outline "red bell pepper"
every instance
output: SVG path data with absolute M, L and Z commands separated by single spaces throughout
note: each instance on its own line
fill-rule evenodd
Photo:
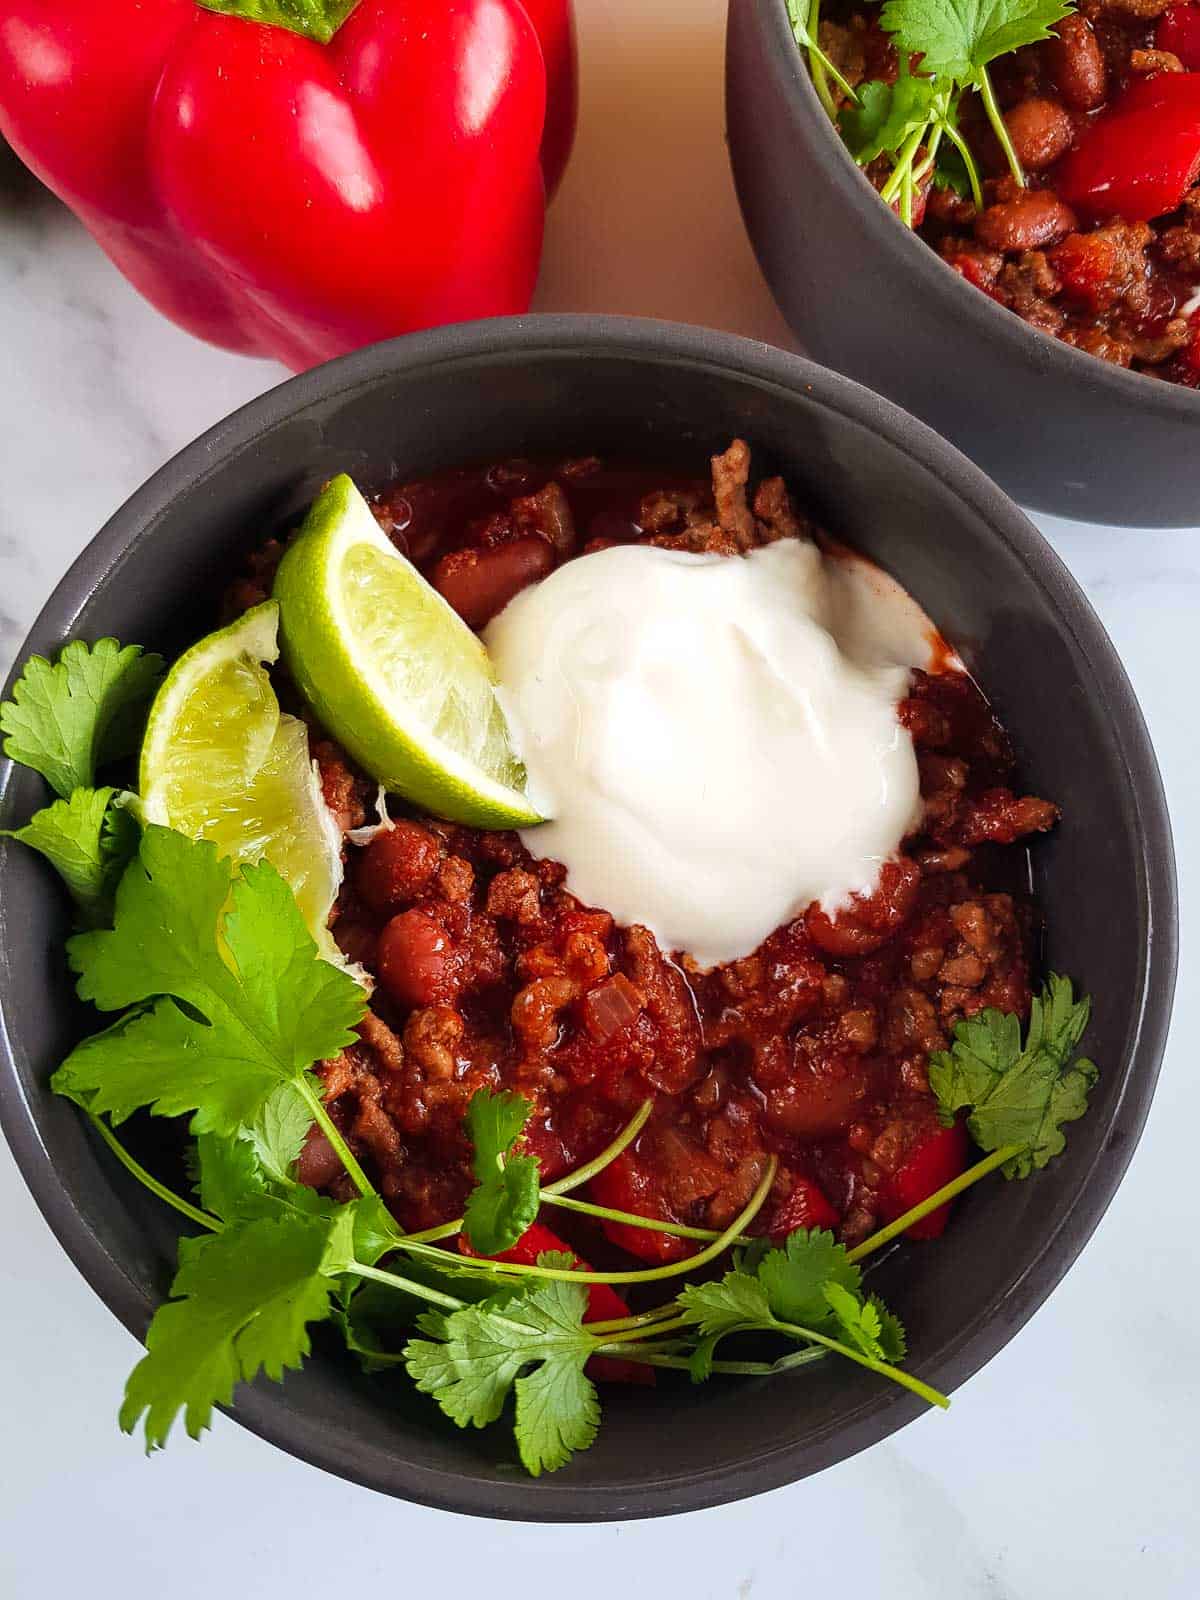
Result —
M 526 310 L 538 270 L 544 212 L 543 155 L 552 180 L 561 172 L 572 137 L 575 87 L 570 0 L 340 0 L 204 0 L 26 0 L 9 0 L 0 11 L 0 130 L 20 157 L 73 209 L 121 271 L 165 314 L 200 337 L 241 352 L 272 356 L 297 369 L 379 339 L 440 323 Z M 554 73 L 547 116 L 547 76 L 539 30 Z M 246 19 L 275 14 L 290 19 L 274 25 Z
M 970 1144 L 965 1126 L 957 1122 L 950 1127 L 936 1129 L 919 1141 L 881 1193 L 882 1208 L 885 1221 L 892 1221 L 930 1196 L 965 1170 Z M 940 1236 L 947 1224 L 953 1202 L 947 1202 L 906 1230 L 907 1238 L 932 1239 Z
M 1159 19 L 1155 35 L 1155 48 L 1175 54 L 1187 71 L 1200 71 L 1200 5 L 1185 3 L 1170 6 Z
M 1174 210 L 1200 175 L 1200 72 L 1166 73 L 1131 84 L 1114 104 L 1087 127 L 1078 144 L 1058 165 L 1054 181 L 1059 196 L 1077 211 L 1095 221 L 1119 217 L 1127 221 L 1146 221 Z
M 548 1227 L 535 1221 L 510 1249 L 490 1259 L 525 1265 L 536 1264 L 538 1256 L 547 1252 L 565 1252 L 576 1256 L 580 1270 L 591 1270 L 586 1262 Z M 623 1382 L 654 1385 L 654 1371 L 651 1367 L 628 1361 L 606 1357 L 592 1357 L 586 1371 L 597 1381 Z M 630 1316 L 629 1307 L 609 1284 L 595 1283 L 588 1285 L 588 1306 L 584 1322 L 609 1321 Z M 476 1255 L 465 1235 L 460 1235 L 457 1242 L 460 1254 Z
M 612 1209 L 667 1222 L 679 1222 L 665 1200 L 653 1171 L 640 1161 L 633 1150 L 627 1150 L 601 1170 L 588 1184 L 588 1194 L 592 1201 Z M 606 1220 L 601 1225 L 606 1236 L 613 1244 L 639 1259 L 655 1265 L 673 1262 L 695 1253 L 700 1246 L 668 1233 Z
M 839 1221 L 838 1214 L 821 1189 L 814 1181 L 797 1176 L 790 1193 L 777 1209 L 770 1222 L 769 1235 L 773 1240 L 782 1241 L 796 1229 L 834 1229 Z

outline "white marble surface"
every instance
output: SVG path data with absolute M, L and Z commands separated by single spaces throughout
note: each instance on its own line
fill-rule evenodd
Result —
M 193 1600 L 227 1594 L 274 1600 L 305 1592 L 361 1594 L 372 1580 L 403 1592 L 480 1593 L 504 1600 L 567 1589 L 579 1600 L 607 1600 L 616 1585 L 691 1600 L 788 1600 L 802 1594 L 886 1595 L 902 1600 L 1192 1600 L 1200 1591 L 1195 1465 L 1200 1409 L 1195 1343 L 1199 1314 L 1190 1123 L 1199 1110 L 1190 1040 L 1200 1023 L 1198 955 L 1187 926 L 1173 1040 L 1149 1127 L 1110 1214 L 1068 1279 L 1022 1334 L 957 1396 L 950 1415 L 928 1415 L 885 1444 L 808 1482 L 747 1503 L 658 1523 L 559 1530 L 468 1521 L 386 1500 L 293 1462 L 221 1418 L 201 1447 L 184 1440 L 152 1462 L 115 1430 L 115 1400 L 137 1349 L 60 1254 L 4 1151 L 0 1151 L 0 1359 L 5 1404 L 0 1459 L 0 1597 L 57 1600 L 69 1594 Z M 231 408 L 278 381 L 280 372 L 195 345 L 143 306 L 66 215 L 0 160 L 0 676 L 53 583 L 104 519 L 168 455 Z M 671 315 L 782 341 L 786 337 L 741 234 L 725 162 L 721 121 L 721 0 L 580 0 L 587 68 L 580 149 L 550 226 L 540 307 Z M 1121 651 L 1151 723 L 1173 808 L 1185 909 L 1200 890 L 1200 768 L 1190 694 L 1200 599 L 1200 531 L 1101 530 L 1041 518 L 1043 529 L 1086 588 Z

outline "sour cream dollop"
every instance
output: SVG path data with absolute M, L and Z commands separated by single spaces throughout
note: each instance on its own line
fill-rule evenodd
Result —
M 663 950 L 685 950 L 706 966 L 742 957 L 815 900 L 831 912 L 877 885 L 880 870 L 919 816 L 918 771 L 911 738 L 897 720 L 897 703 L 907 691 L 911 666 L 928 664 L 936 634 L 916 602 L 880 570 L 856 558 L 823 556 L 811 543 L 785 539 L 742 557 L 706 556 L 643 546 L 614 547 L 569 562 L 510 602 L 485 632 L 516 749 L 526 764 L 530 799 L 550 821 L 521 835 L 531 853 L 565 863 L 568 888 L 582 900 L 652 930 Z

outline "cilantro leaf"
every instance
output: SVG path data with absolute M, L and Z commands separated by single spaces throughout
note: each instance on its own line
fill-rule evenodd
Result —
M 540 1201 L 539 1164 L 535 1157 L 511 1155 L 512 1146 L 520 1135 L 533 1108 L 531 1102 L 523 1096 L 507 1091 L 496 1094 L 482 1088 L 473 1095 L 466 1114 L 466 1126 L 474 1147 L 472 1169 L 478 1181 L 464 1208 L 464 1229 L 473 1249 L 483 1256 L 493 1256 L 511 1248 L 536 1218 Z
M 154 1003 L 78 1046 L 54 1075 L 54 1088 L 87 1097 L 92 1110 L 119 1122 L 143 1105 L 164 1116 L 193 1112 L 192 1131 L 233 1134 L 256 1117 L 281 1082 L 317 1094 L 318 1086 L 307 1070 L 314 1060 L 332 1056 L 351 1042 L 366 1005 L 362 989 L 346 974 L 321 960 L 288 886 L 268 862 L 243 866 L 235 878 L 213 844 L 150 825 L 117 890 L 114 929 L 78 935 L 67 944 L 81 996 L 108 1010 Z
M 758 1278 L 766 1290 L 772 1314 L 781 1321 L 816 1326 L 828 1318 L 829 1308 L 825 1292 L 828 1285 L 835 1284 L 851 1295 L 859 1294 L 861 1275 L 858 1267 L 848 1261 L 845 1247 L 835 1241 L 833 1234 L 826 1230 L 795 1230 L 786 1240 L 784 1248 L 771 1251 L 758 1264 Z
M 842 1336 L 863 1354 L 874 1360 L 885 1360 L 882 1343 L 883 1329 L 877 1301 L 871 1300 L 865 1301 L 838 1282 L 829 1282 L 823 1288 L 824 1297 L 833 1313 Z
M 515 1396 L 515 1434 L 521 1461 L 534 1477 L 562 1466 L 574 1452 L 589 1446 L 599 1426 L 600 1410 L 595 1388 L 582 1370 L 596 1343 L 582 1325 L 588 1302 L 587 1286 L 550 1280 L 517 1297 L 496 1296 L 448 1315 L 421 1317 L 420 1326 L 436 1338 L 408 1340 L 403 1352 L 408 1373 L 421 1391 L 433 1396 L 443 1411 L 459 1426 L 481 1428 L 498 1419 L 510 1394 Z
M 226 1222 L 244 1216 L 253 1203 L 268 1193 L 268 1185 L 254 1152 L 246 1139 L 203 1133 L 196 1140 L 197 1190 L 201 1207 Z
M 90 647 L 79 640 L 65 646 L 54 665 L 41 656 L 31 657 L 14 687 L 12 700 L 0 704 L 0 732 L 5 735 L 3 751 L 13 760 L 37 770 L 64 800 L 77 788 L 94 786 L 96 770 L 135 751 L 146 707 L 162 675 L 163 659 L 136 646 L 121 647 L 115 639 L 105 637 Z
M 142 1416 L 148 1451 L 162 1447 L 179 1412 L 184 1411 L 187 1431 L 194 1439 L 210 1425 L 213 1405 L 230 1403 L 236 1383 L 253 1379 L 260 1370 L 278 1381 L 286 1370 L 298 1368 L 310 1349 L 308 1325 L 328 1318 L 338 1261 L 328 1261 L 330 1220 L 293 1214 L 226 1226 L 222 1233 L 180 1241 L 180 1267 L 171 1289 L 172 1298 L 157 1311 L 146 1336 L 147 1353 L 130 1375 L 120 1413 L 121 1429 L 132 1433 Z
M 795 1230 L 782 1248 L 743 1257 L 743 1265 L 718 1281 L 684 1286 L 678 1297 L 681 1314 L 698 1329 L 700 1337 L 689 1354 L 692 1381 L 701 1382 L 711 1374 L 717 1343 L 728 1335 L 747 1332 L 776 1332 L 815 1346 L 829 1340 L 842 1355 L 886 1365 L 902 1358 L 905 1352 L 904 1328 L 877 1296 L 863 1298 L 859 1268 L 848 1260 L 846 1251 L 827 1230 Z M 910 1382 L 892 1370 L 892 1377 Z
M 58 872 L 75 903 L 80 923 L 87 927 L 101 926 L 109 919 L 115 886 L 137 846 L 138 824 L 122 803 L 124 796 L 113 788 L 76 788 L 68 799 L 59 799 L 36 813 L 25 826 L 14 831 L 0 830 L 0 837 L 13 838 L 40 853 Z
M 1052 974 L 1041 994 L 1033 1000 L 1026 1041 L 1023 1049 L 1017 1016 L 989 1009 L 957 1025 L 952 1049 L 930 1056 L 929 1078 L 943 1122 L 949 1124 L 958 1112 L 969 1109 L 967 1128 L 976 1144 L 986 1152 L 1017 1144 L 1023 1148 L 1000 1167 L 1006 1178 L 1022 1178 L 1045 1165 L 1066 1147 L 1063 1126 L 1086 1112 L 1088 1094 L 1098 1079 L 1098 1068 L 1087 1058 L 1072 1059 L 1091 1012 L 1088 999 L 1075 1001 L 1071 980 Z
M 720 1280 L 683 1286 L 678 1297 L 682 1312 L 697 1325 L 704 1336 L 718 1336 L 748 1328 L 767 1326 L 774 1320 L 767 1291 L 759 1279 L 736 1269 L 726 1273 Z
M 881 12 L 881 26 L 892 35 L 900 52 L 922 55 L 921 70 L 966 85 L 978 82 L 987 64 L 998 57 L 1049 37 L 1052 26 L 1075 9 L 1070 0 L 887 0 Z
M 930 125 L 939 95 L 939 87 L 932 78 L 911 75 L 903 69 L 893 85 L 873 80 L 858 87 L 858 105 L 844 108 L 839 114 L 838 123 L 848 147 L 859 165 L 867 165 L 882 154 L 898 152 L 911 134 Z

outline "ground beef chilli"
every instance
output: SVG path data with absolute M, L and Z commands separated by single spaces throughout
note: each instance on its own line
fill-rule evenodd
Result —
M 1166 150 L 1180 145 L 1175 126 L 1186 99 L 1196 125 L 1192 141 L 1200 159 L 1200 71 L 1200 39 L 1200 6 L 1163 0 L 1082 0 L 1078 11 L 1056 25 L 1051 39 L 998 58 L 989 69 L 1011 142 L 1027 177 L 1027 188 L 1017 186 L 976 94 L 962 101 L 962 130 L 984 176 L 982 207 L 955 188 L 924 183 L 916 198 L 913 223 L 953 270 L 1031 325 L 1103 360 L 1194 388 L 1200 383 L 1200 188 L 1171 187 Z M 821 41 L 855 87 L 871 79 L 894 83 L 898 68 L 896 48 L 879 24 L 879 7 L 833 1 L 821 26 Z M 1139 194 L 1162 193 L 1134 216 L 1120 214 L 1118 194 L 1140 185 Z M 1096 193 L 1107 187 L 1112 200 L 1082 205 L 1083 160 L 1094 176 Z M 893 170 L 886 155 L 865 168 L 879 188 Z M 1085 154 L 1080 148 L 1101 122 L 1103 135 Z M 1165 148 L 1155 146 L 1156 127 Z
M 898 713 L 918 751 L 925 819 L 871 894 L 832 919 L 814 905 L 743 959 L 704 971 L 683 952 L 663 952 L 646 927 L 617 925 L 604 909 L 581 904 L 567 889 L 562 865 L 533 858 L 515 833 L 484 831 L 399 812 L 363 846 L 350 842 L 333 931 L 342 950 L 376 979 L 370 1011 L 353 1046 L 319 1069 L 331 1114 L 405 1228 L 423 1229 L 459 1215 L 472 1182 L 463 1114 L 476 1089 L 515 1089 L 535 1105 L 525 1139 L 548 1181 L 596 1155 L 649 1096 L 655 1109 L 636 1143 L 592 1183 L 591 1198 L 613 1207 L 703 1227 L 724 1228 L 747 1202 L 774 1152 L 779 1174 L 758 1226 L 777 1235 L 798 1226 L 831 1226 L 851 1242 L 903 1207 L 905 1187 L 896 1181 L 917 1148 L 942 1140 L 927 1079 L 929 1053 L 944 1047 L 957 1020 L 987 1006 L 1028 1014 L 1033 906 L 1019 891 L 1025 851 L 1006 849 L 1056 821 L 1054 806 L 1013 791 L 1010 744 L 974 683 L 960 672 L 916 673 Z M 814 532 L 776 477 L 750 487 L 750 452 L 740 440 L 713 462 L 712 483 L 574 460 L 551 470 L 516 461 L 406 483 L 384 494 L 374 507 L 380 524 L 475 627 L 487 621 L 519 589 L 575 555 L 623 541 L 726 554 Z M 367 821 L 375 789 L 317 729 L 312 744 L 330 806 L 347 832 Z M 303 1180 L 349 1198 L 348 1180 L 327 1141 L 314 1129 L 300 1159 Z M 611 1240 L 654 1262 L 698 1248 L 665 1234 L 613 1225 Z M 230 603 L 252 604 L 268 587 L 278 549 L 260 556 Z

